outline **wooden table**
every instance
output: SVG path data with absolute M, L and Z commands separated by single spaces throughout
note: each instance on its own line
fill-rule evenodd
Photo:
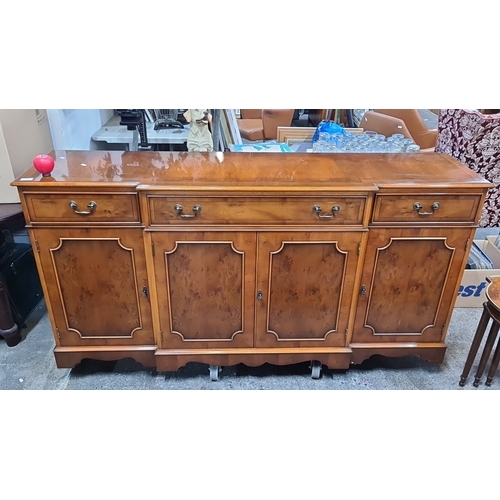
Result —
M 488 300 L 492 305 L 496 309 L 500 312 L 500 276 L 492 276 L 488 278 L 489 284 L 485 292 L 486 296 Z
M 473 384 L 477 388 L 479 385 L 500 329 L 500 276 L 492 276 L 486 278 L 488 284 L 485 292 L 487 300 L 483 305 L 483 312 L 473 339 L 459 383 L 461 387 L 465 386 L 466 380 L 469 374 L 488 325 L 491 319 L 491 325 L 489 333 L 483 349 Z M 491 385 L 499 365 L 500 361 L 500 341 L 498 341 L 485 384 L 487 386 Z

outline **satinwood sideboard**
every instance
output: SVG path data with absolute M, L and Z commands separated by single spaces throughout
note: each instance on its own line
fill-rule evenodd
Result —
M 174 371 L 188 362 L 207 363 L 212 379 L 217 379 L 220 367 L 243 363 L 252 367 L 267 363 L 280 365 L 310 361 L 315 379 L 323 366 L 342 370 L 375 354 L 390 356 L 418 355 L 432 362 L 442 362 L 446 348 L 445 339 L 455 300 L 489 183 L 451 157 L 435 153 L 387 154 L 215 153 L 88 151 L 54 151 L 55 167 L 51 177 L 42 177 L 33 167 L 12 183 L 18 188 L 42 283 L 56 344 L 54 351 L 58 367 L 73 367 L 84 359 L 113 360 L 129 357 L 160 371 Z

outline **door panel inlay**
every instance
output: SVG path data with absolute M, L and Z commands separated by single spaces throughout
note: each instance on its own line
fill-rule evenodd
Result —
M 374 272 L 369 297 L 365 326 L 372 329 L 374 335 L 423 335 L 426 329 L 435 326 L 444 288 L 453 258 L 454 250 L 446 245 L 446 238 L 391 238 L 388 245 L 377 250 Z M 396 315 L 394 311 L 402 311 Z
M 325 340 L 330 333 L 337 331 L 340 306 L 348 253 L 338 249 L 337 242 L 284 242 L 279 250 L 271 252 L 269 289 L 268 291 L 269 301 L 267 323 L 267 331 L 274 334 L 278 340 Z
M 168 295 L 170 299 L 171 321 L 171 331 L 179 336 L 185 341 L 209 340 L 214 341 L 231 341 L 239 333 L 243 332 L 244 262 L 244 253 L 236 250 L 231 242 L 207 241 L 177 241 L 174 250 L 165 253 L 167 274 Z
M 58 247 L 50 250 L 63 310 L 68 330 L 76 332 L 81 338 L 132 338 L 135 331 L 142 328 L 133 250 L 122 245 L 119 238 L 84 238 L 60 238 Z

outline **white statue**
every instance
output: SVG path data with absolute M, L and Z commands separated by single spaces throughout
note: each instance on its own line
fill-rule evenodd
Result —
M 212 125 L 212 116 L 207 109 L 188 109 L 184 114 L 185 119 L 190 125 L 190 129 L 188 137 L 187 146 L 189 152 L 213 152 L 213 139 L 209 129 L 209 124 Z

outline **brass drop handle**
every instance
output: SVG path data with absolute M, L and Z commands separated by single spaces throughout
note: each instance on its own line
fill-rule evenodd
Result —
M 322 210 L 320 206 L 318 205 L 314 205 L 313 208 L 313 212 L 315 212 L 318 216 L 318 218 L 323 219 L 332 219 L 334 216 L 336 212 L 340 211 L 340 207 L 338 205 L 334 205 L 331 210 L 332 214 L 333 215 L 323 215 L 321 214 Z
M 418 202 L 416 202 L 413 207 L 417 212 L 418 214 L 422 216 L 426 216 L 434 214 L 436 210 L 438 210 L 440 206 L 439 202 L 434 202 L 431 207 L 433 211 L 431 212 L 422 212 L 422 204 Z
M 192 208 L 193 212 L 193 215 L 182 214 L 183 210 L 183 209 L 182 205 L 178 204 L 174 205 L 174 209 L 180 217 L 185 218 L 195 218 L 200 213 L 202 209 L 200 205 L 196 205 Z
M 87 209 L 88 207 L 89 211 L 78 211 L 77 208 L 77 203 L 74 201 L 70 201 L 69 204 L 70 208 L 74 211 L 75 214 L 84 216 L 89 215 L 97 208 L 97 203 L 93 201 L 90 201 L 87 205 Z

